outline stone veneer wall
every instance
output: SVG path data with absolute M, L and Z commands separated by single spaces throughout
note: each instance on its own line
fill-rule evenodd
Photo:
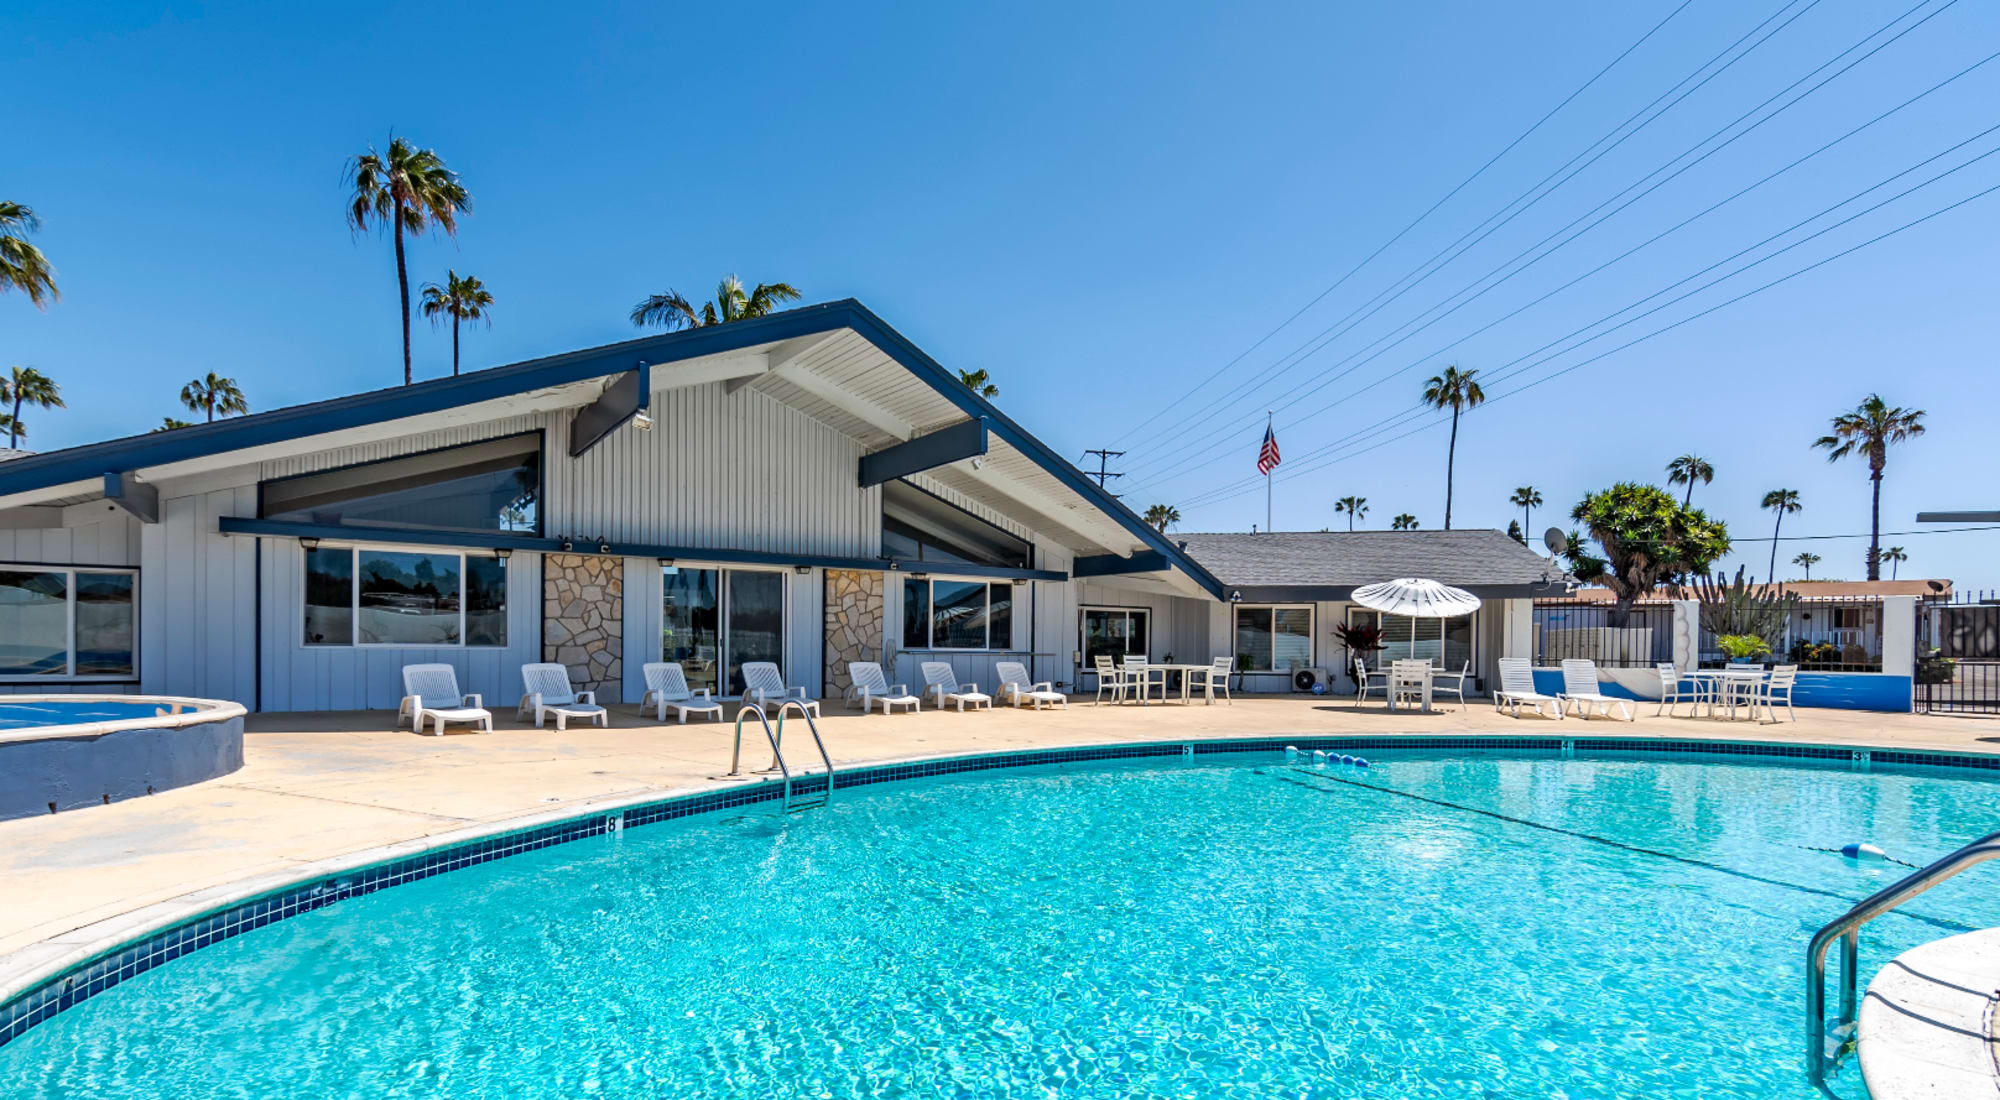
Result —
M 543 660 L 564 664 L 578 690 L 595 690 L 599 704 L 622 702 L 623 558 L 598 555 L 550 554 L 544 556 L 544 615 Z
M 851 661 L 883 660 L 884 624 L 884 599 L 883 574 L 875 571 L 829 570 L 825 572 L 824 628 L 824 690 L 828 698 L 841 697 L 851 685 L 846 665 Z M 894 680 L 894 671 L 885 669 L 888 678 Z

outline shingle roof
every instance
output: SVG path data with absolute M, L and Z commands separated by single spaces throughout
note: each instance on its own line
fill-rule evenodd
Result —
M 1170 537 L 1185 541 L 1186 551 L 1226 585 L 1261 588 L 1318 588 L 1341 589 L 1404 577 L 1426 578 L 1476 591 L 1540 584 L 1550 569 L 1547 559 L 1498 530 L 1475 530 L 1176 534 Z

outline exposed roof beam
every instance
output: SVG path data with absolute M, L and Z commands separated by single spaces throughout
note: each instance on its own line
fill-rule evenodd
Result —
M 648 363 L 641 359 L 634 369 L 619 376 L 607 386 L 596 400 L 578 410 L 571 418 L 569 456 L 574 458 L 584 454 L 614 430 L 628 421 L 647 407 L 651 391 Z
M 747 352 L 682 363 L 659 364 L 652 367 L 650 380 L 654 392 L 719 382 L 733 388 L 753 380 L 768 370 L 768 361 L 764 352 Z
M 793 361 L 771 371 L 774 375 L 842 411 L 899 440 L 907 440 L 918 434 L 915 426 L 881 406 L 850 392 Z
M 1108 550 L 1117 551 L 1129 549 L 1135 541 L 1107 517 L 1065 509 L 1050 502 L 1047 493 L 989 466 L 975 471 L 966 466 L 953 467 L 962 476 L 1007 499 L 1016 507 L 1061 529 L 1081 534 Z
M 807 355 L 838 338 L 841 331 L 835 331 L 798 337 L 775 344 L 763 354 L 763 364 L 760 370 L 731 379 L 725 386 L 725 394 L 733 394 L 743 388 L 755 383 L 758 379 L 777 369 L 792 365 Z
M 1075 558 L 1072 563 L 1072 575 L 1079 577 L 1091 577 L 1163 571 L 1169 568 L 1165 555 L 1152 549 L 1133 553 L 1130 557 L 1113 554 Z
M 160 511 L 158 491 L 152 484 L 138 481 L 130 472 L 116 473 L 105 473 L 103 488 L 105 499 L 146 524 L 158 523 Z
M 988 449 L 987 420 L 981 417 L 959 423 L 905 441 L 863 456 L 859 463 L 859 486 L 865 488 L 955 462 L 985 455 Z

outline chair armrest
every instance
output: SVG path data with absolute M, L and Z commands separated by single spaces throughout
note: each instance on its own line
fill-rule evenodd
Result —
M 1054 691 L 1053 682 L 1037 682 L 1030 685 L 1028 690 L 1033 691 Z
M 907 684 L 899 684 L 890 685 L 890 694 L 896 695 L 906 696 L 910 694 Z
M 978 693 L 979 689 L 976 682 L 967 682 L 959 685 L 960 693 Z
M 462 705 L 468 705 L 474 707 L 483 707 L 483 698 L 481 694 L 475 693 L 469 693 L 463 696 Z
M 578 693 L 576 697 L 578 701 L 594 705 L 597 703 L 594 690 Z
M 707 701 L 713 701 L 713 696 L 712 689 L 704 687 L 691 693 L 693 697 L 697 697 Z
M 520 706 L 523 708 L 530 707 L 535 707 L 539 708 L 543 705 L 542 700 L 542 695 L 538 693 L 530 693 L 523 696 Z

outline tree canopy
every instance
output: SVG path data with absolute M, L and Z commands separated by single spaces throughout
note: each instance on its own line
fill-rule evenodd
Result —
M 1635 600 L 1675 577 L 1707 572 L 1713 563 L 1728 553 L 1731 545 L 1725 525 L 1684 504 L 1657 486 L 1625 482 L 1586 495 L 1573 509 L 1570 516 L 1602 551 L 1602 556 L 1591 553 L 1587 543 L 1574 538 L 1566 552 L 1572 574 L 1581 582 L 1604 585 L 1616 595 L 1620 622 Z

